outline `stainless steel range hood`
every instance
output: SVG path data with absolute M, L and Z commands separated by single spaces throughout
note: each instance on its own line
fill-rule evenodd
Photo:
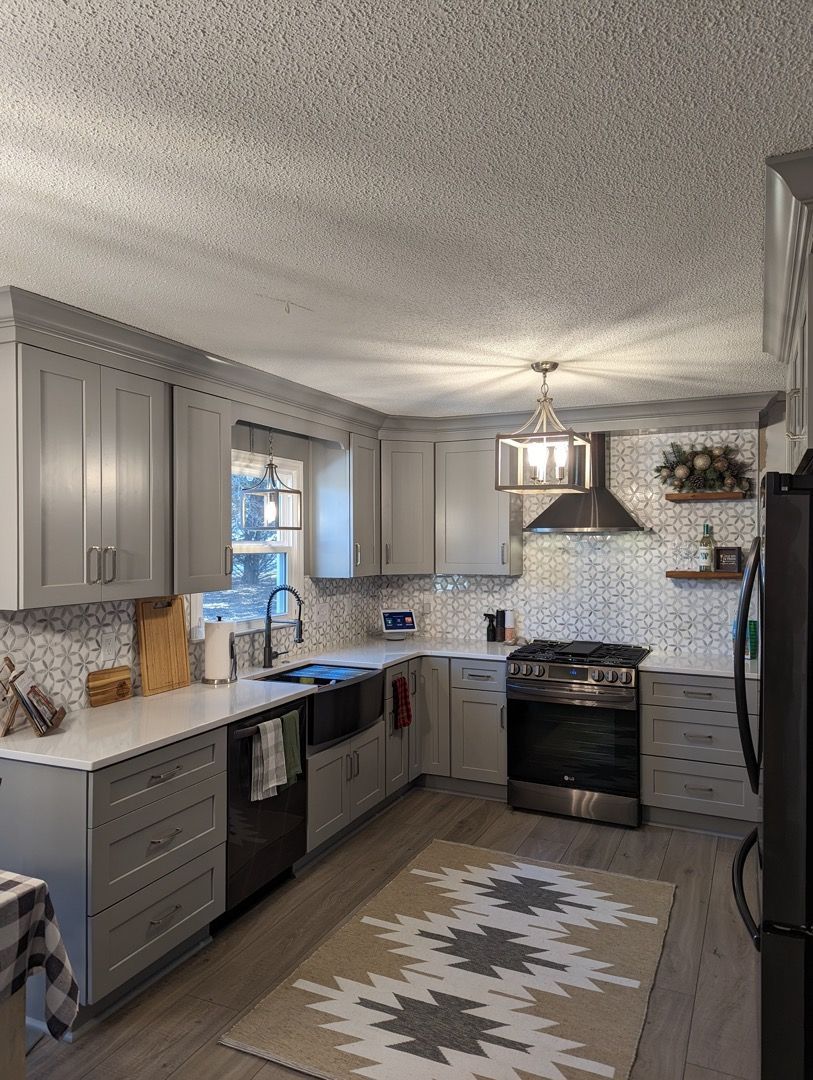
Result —
M 529 524 L 524 530 L 540 533 L 587 533 L 600 534 L 643 530 L 643 526 L 639 524 L 619 501 L 606 487 L 605 433 L 593 433 L 590 437 L 591 468 L 592 486 L 585 494 L 562 494 Z

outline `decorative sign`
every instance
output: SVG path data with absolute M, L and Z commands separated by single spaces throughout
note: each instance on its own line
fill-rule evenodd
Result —
M 716 547 L 715 552 L 714 569 L 718 571 L 727 572 L 740 572 L 742 569 L 742 551 L 741 547 Z

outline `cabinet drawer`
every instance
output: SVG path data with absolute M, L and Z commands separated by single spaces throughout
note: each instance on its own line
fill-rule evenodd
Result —
M 219 772 L 225 771 L 226 761 L 225 728 L 177 742 L 157 750 L 120 762 L 91 774 L 89 790 L 89 824 L 94 827 L 154 802 L 180 789 L 189 787 Z
M 502 661 L 477 661 L 457 659 L 451 659 L 451 686 L 466 689 L 479 689 L 495 692 L 505 692 L 506 664 Z
M 735 712 L 734 678 L 696 676 L 677 674 L 666 674 L 644 671 L 640 674 L 640 702 L 644 705 L 670 706 L 719 712 Z M 758 680 L 747 680 L 746 691 L 749 712 L 758 713 Z
M 225 908 L 225 845 L 221 845 L 88 920 L 89 1003 L 96 1002 L 178 946 L 221 914 Z
M 641 759 L 641 798 L 643 804 L 672 809 L 751 821 L 758 821 L 759 813 L 758 797 L 753 794 L 748 783 L 746 769 L 742 767 L 693 762 L 643 755 Z
M 720 712 L 644 705 L 641 709 L 641 753 L 675 758 L 741 766 L 744 762 L 735 714 Z M 757 718 L 751 717 L 752 735 L 756 739 Z
M 89 914 L 95 914 L 147 885 L 226 840 L 226 776 L 225 772 L 88 831 L 90 859 L 88 873 Z

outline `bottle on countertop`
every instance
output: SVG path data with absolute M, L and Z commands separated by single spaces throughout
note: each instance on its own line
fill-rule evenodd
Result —
M 714 542 L 712 536 L 710 523 L 705 523 L 703 527 L 703 534 L 699 543 L 698 556 L 698 570 L 702 572 L 708 572 L 712 571 L 714 562 Z
M 495 622 L 497 616 L 493 613 L 484 613 L 483 617 L 487 620 L 486 641 L 489 642 L 495 642 L 497 638 Z
M 505 617 L 506 613 L 504 609 L 497 609 L 496 614 L 496 642 L 505 642 Z
M 515 623 L 515 616 L 513 611 L 506 609 L 505 614 L 505 630 L 504 637 L 505 643 L 510 644 L 516 643 L 517 633 Z

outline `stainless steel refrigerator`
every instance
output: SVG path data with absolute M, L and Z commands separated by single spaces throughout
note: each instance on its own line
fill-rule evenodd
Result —
M 741 844 L 733 865 L 733 886 L 737 906 L 761 960 L 762 1042 L 762 1080 L 810 1080 L 813 1076 L 813 743 L 811 697 L 813 674 L 813 474 L 803 472 L 792 475 L 768 472 L 760 487 L 760 537 L 753 542 L 746 564 L 738 608 L 734 662 L 738 725 L 751 788 L 761 796 L 762 822 Z M 745 644 L 749 607 L 756 593 L 760 608 L 760 702 L 758 731 L 751 730 L 745 693 Z M 743 880 L 746 862 L 756 858 L 760 882 L 758 911 L 750 911 Z

